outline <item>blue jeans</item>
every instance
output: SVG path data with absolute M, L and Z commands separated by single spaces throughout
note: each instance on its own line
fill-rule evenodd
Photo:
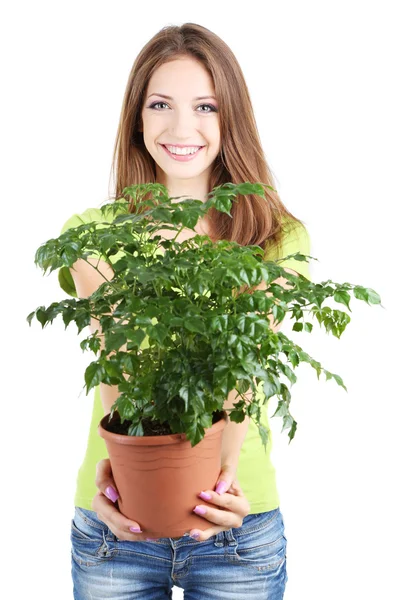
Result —
M 284 532 L 284 523 L 280 509 L 246 516 L 241 527 L 221 532 L 202 542 L 195 541 L 186 534 L 178 539 L 162 538 L 155 542 L 118 540 L 105 523 L 98 519 L 96 512 L 75 506 L 75 513 L 71 523 L 72 563 L 72 575 L 75 600 L 135 600 L 164 600 L 172 598 L 172 588 L 176 586 L 183 589 L 185 600 L 282 600 L 287 580 L 286 565 L 286 550 L 287 542 Z

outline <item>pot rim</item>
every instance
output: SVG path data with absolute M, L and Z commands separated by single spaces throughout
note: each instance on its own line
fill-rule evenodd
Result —
M 101 420 L 98 426 L 98 434 L 105 440 L 119 444 L 128 445 L 143 446 L 168 445 L 181 443 L 190 445 L 190 442 L 187 438 L 185 433 L 179 433 L 162 435 L 148 436 L 132 436 L 110 432 L 104 426 L 108 420 L 111 413 L 107 413 Z M 205 434 L 203 439 L 208 438 L 215 435 L 219 435 L 221 430 L 225 427 L 229 420 L 227 412 L 223 410 L 224 414 L 220 420 L 215 423 L 209 428 L 205 428 Z

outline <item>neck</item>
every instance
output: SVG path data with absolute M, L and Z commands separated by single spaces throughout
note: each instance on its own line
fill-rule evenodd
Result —
M 164 185 L 167 189 L 170 197 L 175 197 L 184 196 L 180 198 L 174 201 L 179 202 L 189 198 L 197 199 L 206 202 L 209 191 L 208 184 L 208 177 L 204 176 L 193 179 L 172 180 L 157 168 L 157 173 L 156 182 Z

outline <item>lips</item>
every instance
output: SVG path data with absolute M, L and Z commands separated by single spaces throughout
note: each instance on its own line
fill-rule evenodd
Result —
M 177 154 L 171 153 L 168 149 L 166 145 L 162 144 L 160 144 L 161 146 L 170 157 L 174 160 L 180 162 L 187 162 L 193 160 L 201 151 L 205 146 L 199 146 L 196 148 L 198 148 L 194 153 L 184 154 Z
M 172 144 L 168 144 L 171 146 L 179 148 L 190 148 L 195 147 L 199 149 L 204 147 L 204 145 L 195 145 L 179 146 Z M 161 144 L 167 151 L 168 149 L 166 144 L 165 144 Z
M 165 143 L 160 145 L 167 146 L 171 146 L 181 148 L 195 147 L 199 148 L 204 147 L 204 145 L 194 144 L 180 145 L 182 144 L 167 144 Z

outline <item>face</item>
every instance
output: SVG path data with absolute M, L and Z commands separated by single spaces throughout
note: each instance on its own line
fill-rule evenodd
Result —
M 220 150 L 220 131 L 217 100 L 212 97 L 215 93 L 212 78 L 204 67 L 197 60 L 186 57 L 161 65 L 154 73 L 149 81 L 141 114 L 142 118 L 144 144 L 156 163 L 157 182 L 165 184 L 171 195 L 190 193 L 197 193 L 197 198 L 208 193 L 207 185 L 213 164 Z M 197 151 L 191 155 L 173 154 L 174 151 L 183 152 L 182 147 Z

